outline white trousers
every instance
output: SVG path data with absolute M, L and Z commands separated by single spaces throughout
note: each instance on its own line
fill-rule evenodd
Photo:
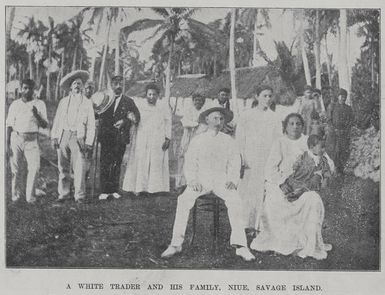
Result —
M 37 139 L 37 135 L 34 135 L 32 140 L 26 138 L 21 135 L 19 135 L 15 132 L 12 132 L 11 137 L 11 141 L 10 143 L 13 156 L 11 157 L 12 185 L 12 200 L 15 201 L 19 199 L 23 190 L 22 187 L 24 185 L 24 181 L 22 178 L 24 171 L 23 167 L 24 157 L 28 165 L 27 166 L 26 195 L 26 200 L 29 201 L 33 198 L 35 187 L 35 182 L 37 178 L 40 167 L 40 151 Z
M 86 188 L 85 184 L 86 170 L 86 160 L 84 156 L 80 151 L 77 140 L 76 132 L 68 131 L 64 131 L 62 137 L 58 151 L 58 161 L 59 175 L 58 188 L 59 198 L 62 198 L 70 194 L 71 172 L 71 168 L 73 169 L 74 175 L 74 188 L 75 190 L 74 197 L 76 200 L 84 198 L 86 195 Z M 71 166 L 72 161 L 72 168 Z
M 211 192 L 222 199 L 223 199 L 228 210 L 229 221 L 231 228 L 231 234 L 230 241 L 231 245 L 247 246 L 247 242 L 242 220 L 242 212 L 240 199 L 237 190 L 229 190 L 224 187 L 216 187 L 213 189 L 209 189 L 205 188 L 200 192 L 193 191 L 191 187 L 187 186 L 186 190 L 178 198 L 175 220 L 173 230 L 173 235 L 171 243 L 172 246 L 181 246 L 184 240 L 190 209 L 194 206 L 196 199 L 200 196 Z

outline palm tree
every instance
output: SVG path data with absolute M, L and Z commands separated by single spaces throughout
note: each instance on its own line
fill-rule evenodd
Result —
M 340 87 L 346 89 L 348 92 L 348 103 L 349 101 L 350 85 L 350 81 L 348 73 L 349 73 L 348 69 L 347 50 L 347 9 L 340 9 L 339 28 L 340 35 L 339 44 L 339 48 L 340 52 L 339 57 L 339 65 L 338 69 L 339 83 Z
M 39 56 L 35 56 L 35 61 L 37 61 L 36 70 L 37 75 L 35 80 L 38 80 L 38 76 L 39 72 L 38 67 L 38 62 L 40 61 L 41 55 L 42 40 L 44 31 L 47 29 L 41 21 L 35 22 L 34 17 L 30 17 L 27 24 L 25 24 L 23 29 L 21 29 L 18 33 L 19 36 L 24 38 L 26 42 L 28 55 L 29 59 L 29 78 L 33 80 L 33 62 L 32 58 L 34 54 Z
M 240 19 L 248 28 L 253 30 L 253 54 L 252 65 L 257 67 L 258 61 L 258 55 L 260 48 L 258 37 L 261 34 L 260 31 L 263 27 L 271 28 L 271 24 L 269 14 L 269 9 L 247 8 L 245 9 L 241 9 L 240 14 Z M 263 23 L 258 22 L 258 18 L 259 14 L 263 19 Z
M 107 32 L 105 42 L 103 46 L 103 52 L 99 78 L 98 88 L 101 89 L 103 85 L 103 80 L 105 71 L 107 55 L 109 47 L 111 28 L 114 22 L 116 25 L 118 18 L 121 21 L 127 16 L 123 8 L 115 7 L 87 7 L 80 12 L 81 15 L 84 15 L 87 11 L 91 11 L 91 15 L 88 23 L 93 26 L 96 26 L 96 35 L 99 35 L 101 26 L 102 23 L 106 23 L 107 28 Z M 115 74 L 118 75 L 120 68 L 120 49 L 119 51 L 120 28 L 118 31 L 118 36 L 117 45 L 115 51 Z
M 230 52 L 229 53 L 229 66 L 230 70 L 231 90 L 232 98 L 234 102 L 232 105 L 233 105 L 234 109 L 234 113 L 238 113 L 237 97 L 236 90 L 236 85 L 235 81 L 236 77 L 235 60 L 235 54 L 234 56 L 235 48 L 235 41 L 234 43 L 235 35 L 235 22 L 236 18 L 237 10 L 236 8 L 232 8 L 231 11 L 231 25 L 230 29 L 229 48 Z
M 171 66 L 175 43 L 176 39 L 180 36 L 182 31 L 181 26 L 187 23 L 190 26 L 194 26 L 196 27 L 202 24 L 192 19 L 191 16 L 195 13 L 196 9 L 186 8 L 152 8 L 153 11 L 164 19 L 143 19 L 135 22 L 130 26 L 123 28 L 122 31 L 126 36 L 135 31 L 140 31 L 152 28 L 156 28 L 155 32 L 144 41 L 147 41 L 154 38 L 160 34 L 160 38 L 155 42 L 154 47 L 161 48 L 163 43 L 167 43 L 166 47 L 167 53 L 166 79 L 165 92 L 165 96 L 168 101 L 170 97 L 170 94 Z

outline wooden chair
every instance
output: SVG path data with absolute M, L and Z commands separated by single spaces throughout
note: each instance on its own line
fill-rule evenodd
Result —
M 212 248 L 215 253 L 218 247 L 219 227 L 219 222 L 220 212 L 227 209 L 223 204 L 223 200 L 222 200 L 214 194 L 210 193 L 205 195 L 200 196 L 196 201 L 192 210 L 192 235 L 191 235 L 189 244 L 191 247 L 195 239 L 196 231 L 197 215 L 198 211 L 205 211 L 213 213 L 213 237 Z

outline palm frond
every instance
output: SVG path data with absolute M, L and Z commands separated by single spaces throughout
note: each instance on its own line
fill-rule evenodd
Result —
M 164 20 L 150 19 L 143 19 L 135 22 L 132 25 L 124 27 L 121 30 L 122 34 L 127 35 L 128 35 L 135 31 L 140 31 L 155 27 L 164 23 Z
M 168 18 L 170 16 L 167 10 L 168 9 L 162 8 L 154 7 L 156 8 L 151 8 L 154 12 L 161 16 L 165 18 Z
M 142 43 L 142 44 L 145 43 L 150 40 L 157 36 L 160 32 L 166 30 L 166 25 L 162 24 L 164 25 L 160 25 L 155 31 L 155 32 L 148 37 L 143 40 Z

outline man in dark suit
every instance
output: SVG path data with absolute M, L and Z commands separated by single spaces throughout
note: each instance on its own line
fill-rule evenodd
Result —
M 115 99 L 111 106 L 106 111 L 100 115 L 100 133 L 99 140 L 101 144 L 101 170 L 100 175 L 101 193 L 98 198 L 101 200 L 105 200 L 111 195 L 115 198 L 120 198 L 119 187 L 120 169 L 126 146 L 130 141 L 130 128 L 132 124 L 138 124 L 140 119 L 140 114 L 133 100 L 122 93 L 123 79 L 121 76 L 114 76 L 111 81 Z

